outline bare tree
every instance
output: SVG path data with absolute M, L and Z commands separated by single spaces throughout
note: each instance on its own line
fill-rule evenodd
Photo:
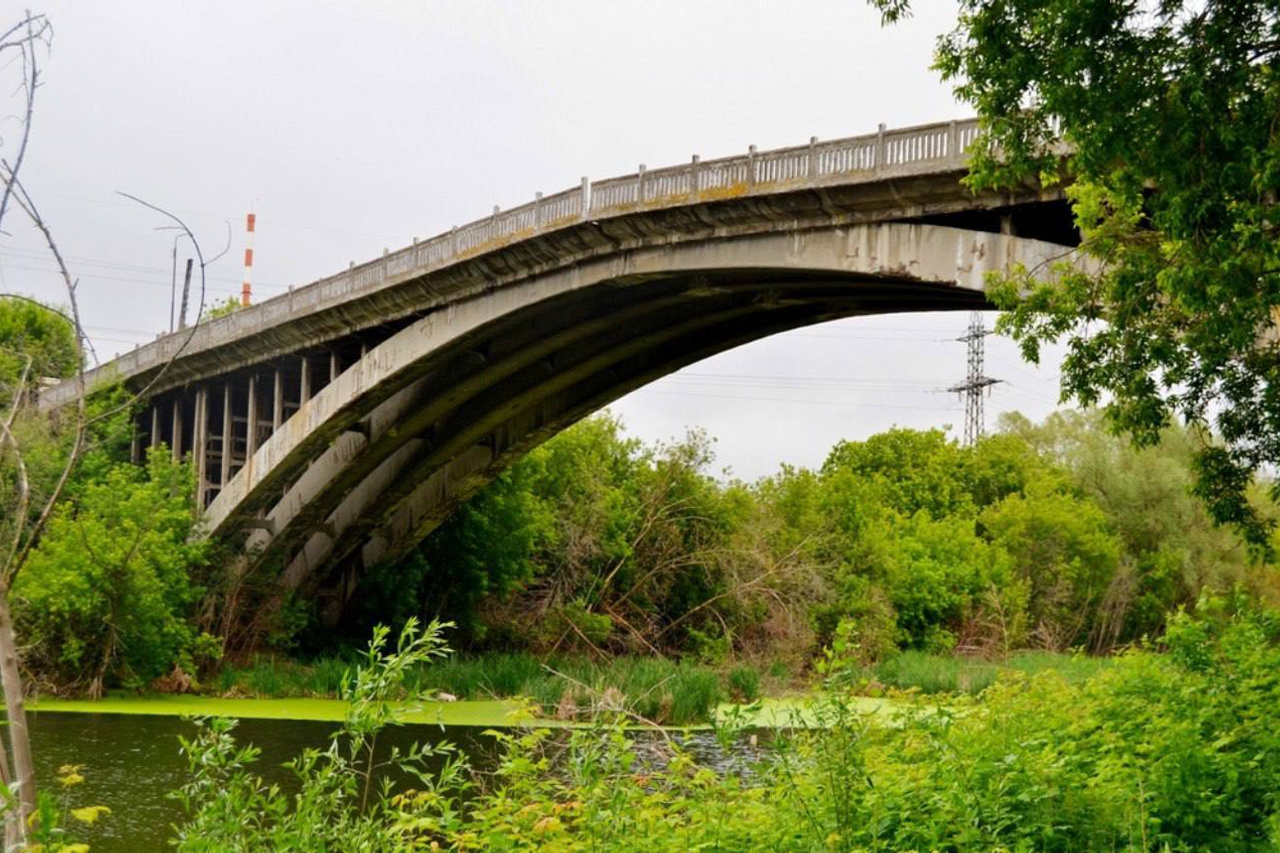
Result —
M 17 71 L 21 79 L 16 89 L 21 101 L 19 111 L 7 119 L 18 129 L 0 144 L 13 151 L 12 157 L 0 157 L 0 234 L 4 234 L 7 215 L 17 210 L 37 230 L 55 262 L 69 305 L 63 315 L 72 328 L 75 351 L 75 402 L 57 414 L 56 440 L 36 446 L 26 437 L 40 433 L 39 428 L 23 430 L 22 425 L 54 428 L 46 416 L 36 411 L 35 400 L 39 380 L 30 354 L 19 353 L 20 374 L 0 404 L 0 677 L 8 723 L 8 744 L 0 737 L 0 782 L 4 788 L 5 850 L 23 849 L 37 798 L 35 771 L 26 717 L 18 645 L 10 609 L 9 594 L 53 514 L 83 454 L 94 424 L 112 418 L 131 407 L 165 374 L 174 359 L 170 359 L 146 385 L 110 409 L 88 416 L 84 356 L 92 350 L 82 325 L 77 294 L 78 281 L 72 277 L 51 229 L 19 175 L 26 156 L 41 78 L 41 59 L 52 45 L 53 28 L 47 16 L 26 11 L 21 20 L 0 35 L 0 73 Z M 206 260 L 193 233 L 181 219 L 155 205 L 128 195 L 133 200 L 167 217 L 192 245 L 200 261 L 200 297 L 197 320 L 204 309 L 207 266 L 225 253 Z M 55 473 L 38 484 L 32 480 L 32 453 L 53 454 L 56 465 L 43 457 L 41 468 Z M 173 358 L 181 354 L 194 335 L 194 323 Z M 13 294 L 2 294 L 8 298 L 26 298 Z
M 24 446 L 16 426 L 32 395 L 32 363 L 28 356 L 0 429 L 0 466 L 11 466 L 12 495 L 5 513 L 10 517 L 7 546 L 0 553 L 0 675 L 8 721 L 8 747 L 0 743 L 0 777 L 10 794 L 5 823 L 6 849 L 24 844 L 30 816 L 36 803 L 36 780 L 25 710 L 17 644 L 7 594 L 48 521 L 83 449 L 86 424 L 84 397 L 84 336 L 79 317 L 76 288 L 50 230 L 18 176 L 28 148 L 37 92 L 41 84 L 40 56 L 51 44 L 53 29 L 45 16 L 28 12 L 0 38 L 0 62 L 20 67 L 22 108 L 14 156 L 0 159 L 0 232 L 10 211 L 17 207 L 41 234 L 57 264 L 66 289 L 76 349 L 77 400 L 60 470 L 49 489 L 34 495 Z

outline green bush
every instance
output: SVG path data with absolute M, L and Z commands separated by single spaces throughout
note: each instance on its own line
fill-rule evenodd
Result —
M 400 853 L 425 849 L 629 853 L 678 853 L 694 850 L 868 853 L 872 850 L 1033 853 L 1273 853 L 1280 839 L 1280 651 L 1273 617 L 1206 606 L 1209 617 L 1176 616 L 1170 623 L 1167 655 L 1145 650 L 1128 653 L 1077 684 L 1050 670 L 1029 677 L 1007 668 L 980 696 L 902 706 L 890 723 L 829 692 L 792 725 L 774 733 L 760 765 L 750 774 L 714 772 L 675 747 L 639 749 L 621 728 L 604 726 L 567 733 L 513 729 L 498 733 L 500 763 L 473 789 L 453 762 L 440 775 L 420 774 L 411 792 L 389 787 L 367 799 L 373 738 L 393 708 L 371 698 L 399 695 L 410 661 L 397 654 L 374 654 L 355 680 L 357 710 L 329 751 L 308 753 L 294 763 L 304 792 L 292 800 L 244 771 L 254 753 L 237 749 L 226 726 L 214 726 L 187 747 L 194 777 L 182 791 L 193 817 L 180 829 L 180 852 L 361 850 Z M 662 679 L 658 668 L 636 661 L 627 677 L 633 682 L 676 686 L 683 676 L 706 672 L 672 666 Z M 726 745 L 742 734 L 731 728 L 718 732 Z
M 729 692 L 733 701 L 741 703 L 752 703 L 761 697 L 761 676 L 759 670 L 749 665 L 740 665 L 730 670 L 726 677 Z
M 140 686 L 179 667 L 194 677 L 200 636 L 189 617 L 203 592 L 192 575 L 204 562 L 208 545 L 192 535 L 197 521 L 192 500 L 194 489 L 190 467 L 173 463 L 166 449 L 151 453 L 146 469 L 123 463 L 110 468 L 100 482 L 84 484 L 76 501 L 61 504 L 13 589 L 15 618 L 20 636 L 31 649 L 27 665 L 59 684 L 79 687 L 95 694 L 112 685 Z

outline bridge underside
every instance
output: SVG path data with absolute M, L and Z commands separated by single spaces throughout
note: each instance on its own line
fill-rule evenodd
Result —
M 277 566 L 283 585 L 321 595 L 336 619 L 365 567 L 402 557 L 462 502 L 522 454 L 574 422 L 638 387 L 718 352 L 796 327 L 857 315 L 980 308 L 986 305 L 981 289 L 984 273 L 1016 263 L 1039 263 L 1064 252 L 1060 245 L 931 225 L 889 224 L 752 235 L 620 252 L 547 273 L 369 333 L 222 377 L 157 402 L 151 413 L 151 441 L 169 443 L 177 455 L 194 451 L 211 532 L 243 546 L 251 564 Z

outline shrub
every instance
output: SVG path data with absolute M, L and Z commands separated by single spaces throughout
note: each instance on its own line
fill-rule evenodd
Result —
M 751 666 L 741 665 L 730 670 L 726 678 L 731 698 L 736 702 L 743 703 L 752 703 L 760 697 L 761 689 L 761 678 L 759 670 Z
M 76 502 L 61 504 L 13 590 L 19 634 L 34 650 L 27 664 L 59 684 L 87 687 L 94 696 L 113 683 L 139 687 L 179 666 L 194 675 L 192 652 L 198 651 L 199 634 L 188 618 L 202 592 L 191 576 L 205 558 L 207 544 L 192 537 L 196 519 L 191 497 L 194 491 L 190 467 L 173 463 L 167 450 L 151 453 L 145 470 L 126 463 L 113 466 L 101 481 L 85 485 Z

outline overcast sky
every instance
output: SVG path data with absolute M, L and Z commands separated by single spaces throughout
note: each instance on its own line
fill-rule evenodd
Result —
M 955 2 L 916 0 L 914 20 L 886 30 L 862 0 L 756 0 L 451 2 L 82 2 L 38 3 L 56 26 L 24 175 L 82 284 L 81 308 L 99 355 L 109 358 L 169 328 L 172 235 L 156 216 L 116 196 L 121 189 L 181 212 L 208 248 L 221 248 L 229 221 L 234 233 L 231 253 L 212 270 L 212 297 L 239 293 L 245 213 L 256 212 L 254 292 L 261 299 L 484 215 L 579 182 L 673 163 L 807 141 L 968 115 L 929 66 L 934 38 L 954 23 Z M 776 336 L 715 357 L 634 393 L 612 407 L 635 436 L 658 441 L 700 426 L 717 438 L 718 466 L 750 479 L 774 471 L 781 462 L 816 466 L 840 438 L 861 438 L 894 425 L 961 428 L 963 408 L 945 389 L 965 375 L 964 313 L 855 318 Z M 987 398 L 987 424 L 1007 409 L 1042 418 L 1057 398 L 1057 365 L 1025 366 L 1009 340 L 987 338 L 987 373 L 1004 380 Z M 14 217 L 0 243 L 0 289 L 63 301 L 52 264 L 29 228 Z

